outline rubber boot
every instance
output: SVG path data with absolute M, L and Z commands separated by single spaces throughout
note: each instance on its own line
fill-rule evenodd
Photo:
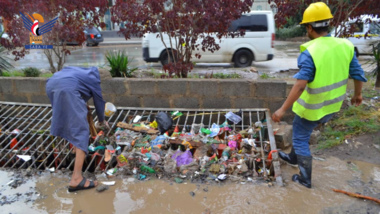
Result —
M 305 156 L 297 155 L 297 159 L 298 165 L 300 172 L 300 174 L 294 174 L 292 178 L 293 181 L 299 183 L 308 188 L 311 188 L 311 183 L 312 165 L 312 156 Z
M 291 152 L 288 154 L 285 153 L 281 151 L 279 153 L 279 157 L 283 160 L 289 163 L 290 164 L 297 164 L 297 156 L 295 152 L 294 147 L 292 147 Z

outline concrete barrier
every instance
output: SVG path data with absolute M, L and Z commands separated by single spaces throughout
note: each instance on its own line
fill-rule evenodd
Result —
M 265 80 L 254 81 L 246 80 L 194 79 L 135 79 L 113 78 L 102 81 L 101 85 L 103 96 L 106 101 L 114 103 L 117 106 L 140 107 L 171 108 L 223 109 L 230 108 L 269 108 L 272 113 L 279 108 L 285 100 L 290 87 L 290 85 L 283 81 Z M 42 78 L 0 77 L 0 101 L 35 103 L 49 103 L 49 99 L 46 95 L 45 90 L 46 78 Z M 291 122 L 293 115 L 289 110 L 284 119 L 285 121 Z

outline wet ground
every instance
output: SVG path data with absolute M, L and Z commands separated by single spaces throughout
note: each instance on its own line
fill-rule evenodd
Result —
M 380 205 L 374 202 L 355 198 L 339 193 L 333 192 L 332 189 L 338 189 L 369 196 L 380 199 L 380 169 L 379 148 L 375 155 L 361 161 L 357 160 L 357 155 L 347 155 L 347 153 L 357 150 L 361 150 L 362 154 L 370 150 L 376 150 L 372 141 L 362 141 L 361 145 L 353 146 L 342 144 L 340 149 L 321 151 L 314 149 L 313 172 L 313 189 L 307 189 L 291 181 L 291 176 L 298 172 L 298 168 L 285 164 L 281 165 L 282 175 L 286 183 L 286 187 L 270 186 L 266 181 L 259 181 L 227 184 L 214 182 L 199 184 L 190 182 L 178 184 L 173 181 L 165 181 L 153 178 L 141 182 L 130 176 L 107 179 L 102 175 L 97 175 L 98 181 L 116 181 L 116 185 L 105 191 L 100 193 L 94 189 L 73 193 L 67 193 L 67 185 L 69 181 L 69 174 L 60 172 L 52 173 L 46 171 L 34 173 L 28 177 L 25 171 L 18 172 L 4 170 L 0 171 L 0 207 L 1 213 L 153 213 L 284 213 L 356 213 L 365 213 L 376 214 L 380 213 Z M 10 183 L 11 179 L 17 181 Z

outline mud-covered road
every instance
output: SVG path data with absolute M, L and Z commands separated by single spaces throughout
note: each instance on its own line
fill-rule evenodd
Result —
M 107 179 L 102 175 L 97 175 L 98 180 L 103 181 L 111 180 L 116 181 L 116 185 L 112 186 L 107 190 L 100 193 L 93 189 L 75 193 L 67 193 L 67 187 L 70 177 L 69 173 L 43 171 L 30 174 L 24 171 L 18 172 L 6 170 L 0 171 L 0 213 L 120 213 L 260 213 L 316 213 L 363 213 L 376 214 L 380 213 L 380 205 L 374 202 L 355 198 L 339 193 L 335 193 L 331 189 L 340 189 L 373 197 L 380 198 L 380 166 L 379 151 L 372 142 L 368 140 L 354 145 L 345 144 L 327 151 L 314 150 L 312 189 L 306 189 L 291 181 L 291 176 L 299 170 L 287 164 L 281 164 L 282 175 L 286 184 L 285 188 L 275 185 L 271 186 L 265 181 L 243 182 L 228 184 L 211 182 L 207 184 L 185 183 L 178 184 L 173 181 L 165 181 L 154 178 L 143 181 L 139 181 L 130 176 Z M 365 156 L 366 151 L 377 150 L 372 156 L 356 161 L 358 155 Z M 355 142 L 364 140 L 367 138 L 358 138 Z

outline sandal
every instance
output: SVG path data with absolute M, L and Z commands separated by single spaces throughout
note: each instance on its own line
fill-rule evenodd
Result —
M 90 181 L 90 183 L 88 187 L 83 186 L 86 184 L 86 180 L 87 180 L 84 176 L 82 180 L 76 187 L 73 187 L 69 186 L 68 189 L 69 192 L 74 192 L 79 190 L 83 190 L 90 189 L 95 187 L 95 185 L 93 181 Z

